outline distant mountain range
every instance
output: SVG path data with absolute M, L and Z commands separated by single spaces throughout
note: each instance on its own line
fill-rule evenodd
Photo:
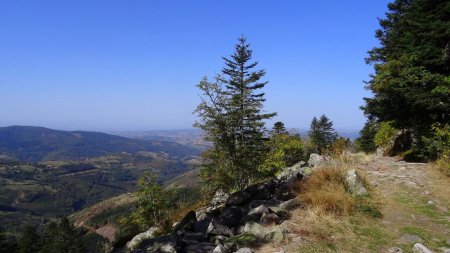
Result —
M 107 155 L 120 152 L 135 153 L 140 151 L 157 152 L 164 152 L 169 156 L 178 158 L 199 155 L 200 151 L 198 147 L 184 145 L 173 142 L 158 140 L 145 140 L 133 139 L 114 135 L 97 132 L 79 131 L 63 131 L 50 129 L 42 127 L 26 126 L 11 126 L 7 127 L 0 127 L 0 155 L 3 157 L 8 157 L 16 160 L 34 162 L 54 160 L 80 160 Z

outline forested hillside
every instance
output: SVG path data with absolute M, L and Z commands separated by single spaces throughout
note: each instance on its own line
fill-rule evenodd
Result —
M 35 162 L 39 161 L 60 160 L 79 160 L 123 152 L 134 153 L 141 151 L 156 152 L 162 152 L 167 154 L 168 156 L 180 158 L 199 154 L 200 150 L 196 147 L 183 145 L 168 141 L 142 140 L 133 139 L 112 135 L 97 132 L 75 131 L 61 131 L 40 127 L 13 126 L 0 128 L 0 155 L 5 155 L 15 160 Z

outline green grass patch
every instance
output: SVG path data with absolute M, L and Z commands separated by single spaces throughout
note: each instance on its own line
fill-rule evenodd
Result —
M 422 238 L 425 242 L 425 244 L 434 249 L 436 249 L 440 247 L 448 247 L 449 245 L 447 244 L 445 239 L 440 237 L 433 233 L 423 228 L 415 226 L 405 226 L 400 229 L 401 233 L 416 235 Z
M 417 196 L 418 194 L 411 195 L 411 193 L 407 193 L 410 195 L 402 194 L 400 194 L 394 198 L 396 201 L 402 204 L 412 210 L 416 212 L 427 216 L 431 218 L 438 218 L 442 216 L 439 212 L 434 205 L 430 205 L 426 203 L 429 201 L 422 197 L 416 198 L 409 197 L 412 196 Z
M 387 244 L 390 237 L 386 235 L 386 233 L 383 229 L 378 226 L 374 224 L 368 224 L 365 226 L 354 226 L 355 232 L 362 240 L 363 238 L 363 242 L 367 245 L 367 248 L 375 252 L 376 251 L 380 250 L 381 247 Z
M 335 252 L 337 251 L 336 246 L 332 244 L 327 242 L 321 241 L 322 242 L 313 243 L 304 245 L 299 248 L 298 247 L 298 252 L 307 253 L 320 253 L 331 252 Z

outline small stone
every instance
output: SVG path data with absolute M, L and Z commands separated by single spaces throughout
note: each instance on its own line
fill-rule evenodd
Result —
M 415 253 L 435 253 L 427 248 L 427 247 L 420 243 L 415 243 L 412 249 L 412 251 Z
M 241 248 L 236 251 L 235 253 L 253 253 L 253 252 L 250 248 L 244 247 L 246 248 Z
M 275 226 L 266 234 L 265 239 L 267 241 L 273 242 L 276 243 L 280 243 L 283 241 L 284 237 L 282 229 L 280 226 Z
M 264 213 L 261 217 L 260 221 L 261 225 L 266 226 L 272 226 L 278 223 L 279 219 L 279 218 L 276 214 L 272 213 Z
M 423 242 L 423 239 L 420 237 L 416 235 L 408 234 L 404 234 L 399 240 L 401 243 L 406 244 L 414 243 Z
M 175 248 L 172 244 L 169 243 L 165 244 L 162 246 L 161 245 L 160 252 L 165 253 L 177 253 L 176 249 Z
M 219 244 L 220 245 L 217 245 L 215 249 L 214 248 L 213 253 L 225 253 L 227 252 L 223 245 Z
M 430 200 L 427 202 L 427 205 L 434 205 L 435 204 L 434 201 Z
M 392 247 L 388 249 L 387 253 L 403 253 L 403 250 L 401 248 L 397 247 Z

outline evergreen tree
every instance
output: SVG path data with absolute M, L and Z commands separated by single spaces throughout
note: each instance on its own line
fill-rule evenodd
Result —
M 0 226 L 0 253 L 13 253 L 17 252 L 17 244 L 15 240 L 11 240 L 16 238 L 13 238 L 9 239 L 3 232 Z
M 137 188 L 137 194 L 139 198 L 136 211 L 131 216 L 132 222 L 138 225 L 143 230 L 155 225 L 161 227 L 169 219 L 170 212 L 169 214 L 170 207 L 176 204 L 171 202 L 169 191 L 165 190 L 157 181 L 156 175 L 150 172 L 146 172 L 138 179 Z
M 312 119 L 309 132 L 309 137 L 311 144 L 317 153 L 321 153 L 331 146 L 331 145 L 337 138 L 337 134 L 333 127 L 333 123 L 323 114 L 318 121 L 316 117 Z
M 22 232 L 20 240 L 18 242 L 18 253 L 33 253 L 37 252 L 40 248 L 40 238 L 38 234 L 35 229 L 31 226 L 26 226 Z
M 359 133 L 360 136 L 355 140 L 359 149 L 367 153 L 373 152 L 376 150 L 376 146 L 374 140 L 375 135 L 377 132 L 377 125 L 374 118 L 370 117 L 366 122 L 363 128 Z
M 57 252 L 78 253 L 84 253 L 84 246 L 82 242 L 81 237 L 77 232 L 68 219 L 65 217 L 61 219 L 61 220 L 58 226 L 58 235 L 56 239 L 57 241 Z
M 85 252 L 85 248 L 82 239 L 82 234 L 78 231 L 77 231 L 66 217 L 63 217 L 59 223 L 51 222 L 45 226 L 45 227 L 42 239 L 42 246 L 40 250 L 33 252 L 46 253 L 59 253 L 63 252 L 74 253 L 81 253 Z
M 274 124 L 274 125 L 271 131 L 271 134 L 274 135 L 285 133 L 287 133 L 284 123 L 280 121 L 279 121 L 275 123 Z
M 42 247 L 39 253 L 54 253 L 58 252 L 58 227 L 57 223 L 52 221 L 48 224 L 45 227 L 42 240 Z
M 264 120 L 272 118 L 276 113 L 262 113 L 264 94 L 258 91 L 268 83 L 260 81 L 265 74 L 265 70 L 255 70 L 258 62 L 251 62 L 253 52 L 243 36 L 235 47 L 235 53 L 229 58 L 224 57 L 225 65 L 220 76 L 212 83 L 205 79 L 197 86 L 203 93 L 203 100 L 195 110 L 201 120 L 194 125 L 205 131 L 207 140 L 213 142 L 213 147 L 204 155 L 210 162 L 202 172 L 203 177 L 210 183 L 212 178 L 215 184 L 212 188 L 242 189 L 249 185 L 258 176 L 258 168 L 266 151 L 264 132 Z
M 367 83 L 367 88 L 372 91 L 373 97 L 365 99 L 366 104 L 362 108 L 366 115 L 376 118 L 378 122 L 391 122 L 395 128 L 405 131 L 411 131 L 416 150 L 423 149 L 423 137 L 431 135 L 431 126 L 436 123 L 450 124 L 450 33 L 448 27 L 450 12 L 450 2 L 446 0 L 396 0 L 388 5 L 389 11 L 385 19 L 380 20 L 381 29 L 376 31 L 376 37 L 380 42 L 380 46 L 370 51 L 366 62 L 374 65 L 375 73 Z

